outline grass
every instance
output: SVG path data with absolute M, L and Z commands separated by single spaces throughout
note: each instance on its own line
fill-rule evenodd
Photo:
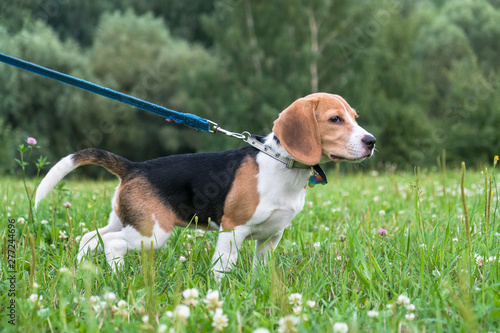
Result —
M 0 179 L 0 232 L 4 239 L 0 275 L 3 290 L 8 291 L 12 281 L 7 279 L 15 275 L 15 326 L 8 324 L 11 298 L 7 292 L 0 292 L 0 327 L 5 331 L 154 332 L 172 329 L 176 332 L 213 332 L 214 313 L 203 301 L 210 290 L 217 290 L 223 303 L 221 323 L 227 315 L 226 332 L 252 332 L 258 328 L 285 331 L 283 318 L 288 318 L 291 327 L 303 332 L 334 332 L 336 323 L 347 323 L 350 332 L 477 332 L 496 331 L 500 325 L 500 232 L 499 189 L 493 177 L 492 189 L 485 189 L 485 173 L 467 171 L 464 180 L 464 198 L 467 214 L 462 203 L 461 170 L 423 171 L 418 175 L 405 173 L 361 173 L 329 174 L 329 185 L 308 189 L 305 208 L 286 231 L 268 266 L 261 265 L 252 269 L 253 244 L 245 241 L 236 269 L 219 283 L 211 276 L 211 260 L 217 234 L 177 229 L 165 247 L 154 252 L 132 252 L 127 254 L 123 271 L 113 274 L 101 254 L 78 267 L 75 262 L 79 235 L 105 225 L 110 209 L 110 200 L 118 181 L 69 181 L 52 192 L 34 214 L 34 224 L 28 221 L 28 201 L 21 181 L 14 179 Z M 192 300 L 189 318 L 183 317 L 180 305 L 186 302 L 183 290 L 195 288 L 200 294 Z M 15 244 L 15 273 L 7 266 L 13 239 Z M 12 218 L 15 229 L 14 238 L 9 238 L 8 224 Z M 290 294 L 300 293 L 303 298 L 290 305 Z M 401 295 L 405 295 L 413 306 L 407 307 Z M 387 235 L 378 234 L 380 228 L 387 230 Z M 71 202 L 71 208 L 64 207 L 64 202 Z M 467 218 L 471 231 L 465 228 Z

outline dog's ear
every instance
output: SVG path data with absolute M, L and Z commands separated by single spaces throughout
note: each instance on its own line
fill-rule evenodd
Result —
M 295 101 L 290 106 L 280 113 L 278 119 L 274 121 L 273 131 L 278 138 L 285 149 L 294 159 L 308 165 L 314 165 L 318 164 L 321 158 L 322 151 L 321 144 L 321 138 L 315 112 L 319 102 L 318 97 L 306 97 Z

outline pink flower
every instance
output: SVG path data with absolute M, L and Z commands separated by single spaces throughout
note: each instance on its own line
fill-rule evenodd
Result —
M 382 228 L 381 227 L 378 231 L 378 234 L 382 236 L 383 236 L 387 235 L 388 231 Z
M 69 208 L 71 207 L 71 203 L 69 202 L 65 202 L 64 205 L 64 207 Z
M 32 137 L 28 137 L 27 142 L 29 145 L 36 145 L 37 143 L 36 139 Z

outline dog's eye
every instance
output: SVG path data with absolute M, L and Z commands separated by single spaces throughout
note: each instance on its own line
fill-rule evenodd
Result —
M 340 116 L 336 116 L 329 119 L 329 121 L 333 123 L 341 123 L 343 121 L 342 118 L 338 117 Z

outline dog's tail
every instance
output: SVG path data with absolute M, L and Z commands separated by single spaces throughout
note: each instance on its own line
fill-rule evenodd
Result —
M 35 209 L 40 202 L 58 182 L 74 169 L 82 165 L 93 164 L 101 166 L 122 179 L 127 174 L 132 164 L 129 160 L 109 152 L 93 148 L 89 148 L 67 156 L 59 161 L 56 165 L 52 167 L 40 184 L 37 190 L 35 200 Z

